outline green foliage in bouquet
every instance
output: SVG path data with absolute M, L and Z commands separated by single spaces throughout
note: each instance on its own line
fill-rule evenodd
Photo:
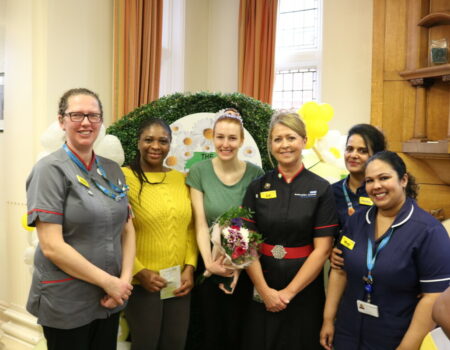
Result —
M 125 165 L 129 165 L 136 155 L 137 141 L 137 131 L 140 124 L 145 120 L 151 118 L 159 118 L 163 119 L 170 124 L 183 117 L 190 114 L 206 112 L 215 113 L 220 110 L 229 107 L 233 107 L 239 110 L 244 121 L 244 126 L 253 137 L 260 151 L 263 167 L 266 170 L 271 168 L 267 152 L 266 144 L 267 130 L 270 119 L 274 111 L 270 105 L 261 102 L 245 95 L 237 93 L 226 94 L 216 93 L 200 92 L 193 94 L 185 93 L 187 94 L 177 93 L 165 96 L 148 104 L 142 106 L 134 110 L 113 124 L 107 129 L 107 133 L 117 136 L 121 142 L 125 153 Z

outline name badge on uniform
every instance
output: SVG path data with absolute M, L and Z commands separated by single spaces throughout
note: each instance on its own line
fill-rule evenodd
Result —
M 273 191 L 268 191 L 262 192 L 260 193 L 260 197 L 264 199 L 270 199 L 277 198 L 277 194 L 275 190 L 271 190 Z
M 379 313 L 378 306 L 373 304 L 368 303 L 360 300 L 357 300 L 357 306 L 358 312 L 372 316 L 377 318 L 379 317 Z
M 353 250 L 355 243 L 356 242 L 349 238 L 344 235 L 345 236 L 342 236 L 340 243 L 345 247 L 349 249 L 349 250 Z
M 77 178 L 80 183 L 84 186 L 88 188 L 90 187 L 89 182 L 88 184 L 87 180 L 82 177 L 78 175 L 76 175 Z
M 373 205 L 373 201 L 368 197 L 364 197 L 362 196 L 360 197 L 359 198 L 359 204 L 364 205 L 370 206 Z

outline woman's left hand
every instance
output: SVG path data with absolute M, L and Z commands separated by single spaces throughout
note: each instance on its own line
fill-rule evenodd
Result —
M 107 295 L 105 295 L 100 301 L 101 306 L 102 306 L 109 309 L 113 309 L 119 305 L 111 296 Z
M 186 265 L 182 273 L 181 274 L 181 286 L 177 289 L 174 291 L 174 295 L 178 297 L 184 296 L 188 294 L 192 289 L 194 285 L 194 279 L 193 277 L 194 267 L 190 265 Z

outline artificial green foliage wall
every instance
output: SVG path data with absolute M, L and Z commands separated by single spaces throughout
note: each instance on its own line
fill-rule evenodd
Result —
M 161 118 L 170 124 L 183 117 L 190 114 L 205 112 L 210 112 L 214 113 L 226 107 L 234 107 L 240 111 L 244 121 L 244 126 L 253 137 L 260 150 L 263 166 L 266 170 L 271 168 L 267 153 L 266 143 L 267 131 L 271 115 L 274 112 L 270 105 L 266 104 L 242 94 L 237 93 L 227 94 L 201 92 L 193 94 L 184 94 L 178 93 L 166 96 L 134 110 L 112 125 L 107 129 L 107 133 L 117 136 L 120 140 L 124 149 L 125 155 L 125 165 L 129 164 L 131 160 L 135 158 L 137 143 L 137 131 L 142 121 L 151 118 Z

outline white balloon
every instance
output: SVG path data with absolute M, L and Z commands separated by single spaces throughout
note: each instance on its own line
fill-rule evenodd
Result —
M 58 121 L 54 121 L 44 132 L 41 137 L 41 143 L 45 150 L 50 153 L 54 151 L 61 147 L 65 141 L 65 132 L 61 129 Z
M 99 155 L 112 160 L 116 162 L 121 166 L 124 162 L 125 158 L 124 151 L 121 144 L 119 139 L 113 135 L 107 135 L 101 139 L 101 140 L 94 148 L 95 153 Z
M 37 162 L 51 153 L 50 151 L 45 151 L 47 150 L 41 152 L 37 155 L 36 162 Z
M 98 135 L 96 141 L 94 143 L 94 150 L 98 145 L 102 141 L 106 134 L 106 129 L 104 125 L 102 124 Z

